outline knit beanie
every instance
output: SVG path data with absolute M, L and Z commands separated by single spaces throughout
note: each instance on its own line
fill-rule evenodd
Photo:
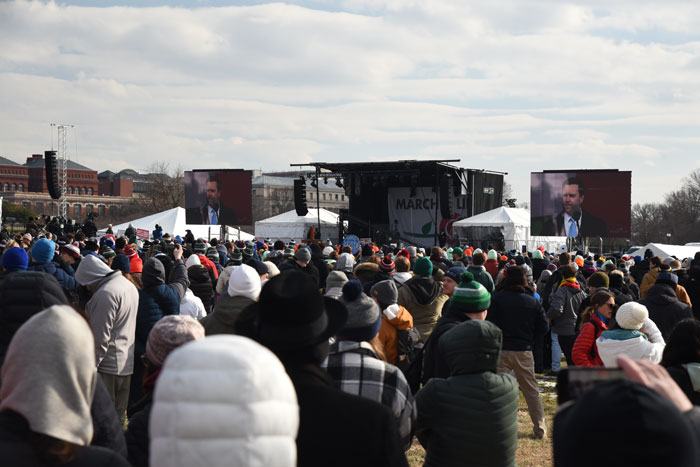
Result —
M 130 262 L 128 257 L 122 254 L 117 254 L 114 258 L 111 265 L 111 270 L 118 270 L 125 274 L 130 273 Z
M 479 248 L 476 249 L 472 252 L 472 256 L 476 254 L 483 253 L 483 251 Z
M 200 241 L 196 241 L 194 244 L 193 249 L 195 253 L 204 254 L 206 253 L 206 245 L 205 243 Z
M 533 259 L 543 259 L 543 255 L 541 251 L 539 250 L 534 250 L 533 253 Z
M 206 337 L 204 327 L 197 320 L 190 316 L 180 315 L 168 315 L 159 320 L 153 327 L 148 335 L 146 346 L 146 353 L 148 360 L 158 367 L 162 366 L 163 363 L 172 350 L 188 342 Z
M 424 257 L 420 257 L 422 258 L 418 258 L 414 266 L 414 273 L 418 276 L 424 277 L 428 277 L 432 275 L 433 269 L 433 265 L 431 259 Z
M 584 266 L 582 267 L 589 268 L 595 268 L 595 264 L 594 260 L 590 258 L 586 258 L 585 260 L 584 258 Z
M 261 287 L 261 282 L 260 277 L 255 269 L 245 264 L 243 264 L 233 270 L 229 279 L 228 288 L 228 293 L 230 297 L 239 296 L 243 296 L 251 299 L 255 299 L 260 295 Z
M 269 273 L 268 267 L 261 261 L 253 258 L 246 260 L 245 264 L 251 267 L 256 270 L 257 273 L 261 276 Z
M 306 247 L 300 247 L 294 254 L 294 258 L 299 261 L 306 263 L 309 263 L 311 259 L 311 254 L 310 250 Z
M 366 257 L 372 256 L 374 252 L 373 252 L 372 248 L 369 244 L 365 244 L 362 246 L 361 255 L 361 256 Z
M 589 277 L 588 281 L 588 285 L 598 288 L 609 288 L 609 279 L 608 275 L 600 271 L 594 273 Z
M 389 275 L 394 274 L 395 270 L 395 264 L 391 257 L 387 256 L 379 263 L 379 270 L 386 273 L 391 274 Z
M 11 247 L 4 252 L 2 256 L 2 267 L 6 270 L 26 270 L 28 265 L 28 256 L 26 252 L 23 248 L 19 247 Z
M 635 302 L 627 302 L 619 307 L 615 315 L 615 320 L 621 328 L 631 330 L 640 330 L 644 322 L 648 317 L 648 311 L 645 305 Z
M 329 255 L 335 250 L 330 246 L 326 246 L 322 251 L 323 256 L 327 258 L 329 257 Z
M 461 274 L 461 281 L 454 290 L 452 298 L 450 299 L 449 310 L 453 310 L 462 313 L 478 313 L 488 309 L 491 301 L 491 295 L 482 284 L 474 280 L 474 276 L 471 272 L 467 271 Z
M 459 247 L 455 247 L 452 252 L 453 254 L 454 255 L 458 255 L 456 256 L 462 257 L 464 253 L 463 249 Z
M 326 291 L 335 288 L 342 288 L 348 281 L 346 274 L 337 270 L 335 270 L 330 272 L 326 279 Z
M 677 276 L 671 272 L 661 271 L 657 274 L 656 282 L 669 283 L 671 282 L 677 285 L 678 283 L 678 276 Z
M 388 306 L 397 303 L 398 297 L 398 290 L 395 281 L 390 279 L 378 282 L 372 286 L 370 292 L 371 296 L 385 306 Z
M 401 249 L 397 254 L 397 256 L 403 256 L 407 258 L 410 258 L 410 255 L 408 250 L 404 248 L 405 249 Z
M 449 268 L 445 273 L 444 277 L 447 277 L 454 281 L 455 283 L 459 283 L 462 273 L 466 271 L 466 267 L 461 267 L 456 266 Z
M 359 281 L 353 280 L 346 283 L 343 287 L 343 293 L 339 300 L 346 306 L 348 314 L 347 320 L 344 326 L 337 334 L 340 339 L 356 341 L 368 341 L 375 337 L 378 333 L 381 325 L 381 312 L 375 302 L 363 292 L 362 284 Z
M 216 263 L 220 262 L 220 258 L 218 250 L 215 248 L 211 247 L 209 248 L 208 248 L 205 256 L 211 261 Z
M 355 262 L 354 258 L 351 254 L 347 253 L 343 253 L 339 255 L 336 263 L 335 270 L 340 271 L 351 273 L 353 270 L 354 262 Z
M 410 259 L 411 258 L 416 258 L 417 254 L 417 248 L 414 246 L 409 246 L 405 249 L 408 251 Z
M 116 256 L 116 254 L 113 249 L 105 244 L 105 245 L 102 246 L 101 252 L 102 256 L 106 258 L 107 259 Z
M 33 260 L 38 263 L 46 263 L 52 260 L 54 256 L 55 252 L 55 243 L 52 241 L 45 238 L 40 238 L 34 245 L 31 250 L 31 255 Z
M 185 263 L 185 266 L 188 268 L 195 265 L 201 265 L 201 261 L 198 256 L 197 254 L 193 254 L 188 257 L 188 258 Z

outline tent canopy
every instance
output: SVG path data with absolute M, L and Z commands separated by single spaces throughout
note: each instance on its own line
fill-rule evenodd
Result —
M 184 237 L 187 229 L 191 230 L 195 238 L 204 238 L 208 240 L 212 238 L 221 238 L 221 226 L 199 225 L 189 225 L 185 223 L 185 209 L 181 207 L 177 207 L 165 211 L 113 226 L 112 228 L 116 235 L 120 230 L 126 230 L 130 223 L 134 228 L 148 230 L 150 235 L 155 228 L 156 223 L 161 226 L 164 234 L 168 233 L 173 236 L 178 235 Z M 228 239 L 237 240 L 253 240 L 254 236 L 250 234 L 240 231 L 240 239 L 238 230 L 231 227 L 227 227 L 227 231 Z M 103 229 L 97 233 L 103 235 L 107 230 Z
M 679 259 L 682 260 L 686 258 L 693 258 L 696 252 L 700 251 L 700 246 L 674 245 L 655 243 L 648 243 L 648 244 L 636 251 L 634 255 L 644 256 L 644 252 L 649 248 L 655 256 L 658 256 L 662 259 L 674 256 Z
M 465 240 L 472 245 L 477 245 L 484 248 L 489 244 L 508 250 L 519 250 L 524 244 L 530 251 L 542 245 L 547 251 L 558 251 L 562 245 L 566 245 L 566 237 L 556 237 L 530 236 L 530 213 L 526 209 L 503 207 L 498 208 L 452 223 L 453 235 Z
M 255 222 L 255 235 L 259 238 L 269 238 L 273 240 L 280 240 L 287 241 L 294 240 L 298 242 L 305 238 L 308 238 L 308 233 L 311 227 L 318 227 L 318 214 L 316 209 L 309 209 L 305 216 L 298 216 L 295 210 L 290 211 L 259 221 Z M 330 211 L 320 208 L 321 234 L 323 239 L 331 239 L 335 244 L 338 240 L 338 215 Z

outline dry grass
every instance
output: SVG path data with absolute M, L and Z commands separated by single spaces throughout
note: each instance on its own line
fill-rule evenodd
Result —
M 518 414 L 518 444 L 516 454 L 517 465 L 521 467 L 534 466 L 540 467 L 553 465 L 551 437 L 553 417 L 557 406 L 556 401 L 556 391 L 555 387 L 556 377 L 538 377 L 538 381 L 542 390 L 542 399 L 544 407 L 548 433 L 548 438 L 543 440 L 535 439 L 532 433 L 532 425 L 522 393 L 520 394 Z M 415 437 L 414 442 L 406 454 L 410 466 L 422 466 L 425 458 L 425 451 Z

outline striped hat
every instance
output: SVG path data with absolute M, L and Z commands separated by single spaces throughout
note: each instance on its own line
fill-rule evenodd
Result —
M 474 275 L 467 271 L 461 274 L 461 281 L 454 290 L 452 298 L 450 300 L 449 310 L 464 313 L 478 313 L 488 309 L 491 301 L 491 295 L 482 284 L 474 280 Z
M 387 256 L 379 263 L 379 270 L 386 273 L 391 274 L 395 273 L 395 264 L 391 257 Z

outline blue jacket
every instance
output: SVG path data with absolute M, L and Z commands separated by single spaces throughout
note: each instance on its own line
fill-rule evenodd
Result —
M 75 278 L 72 269 L 68 265 L 69 271 L 57 267 L 55 263 L 51 262 L 47 262 L 45 263 L 35 263 L 28 267 L 27 270 L 44 272 L 55 277 L 61 287 L 65 291 L 69 291 L 76 290 L 79 286 L 79 284 Z

